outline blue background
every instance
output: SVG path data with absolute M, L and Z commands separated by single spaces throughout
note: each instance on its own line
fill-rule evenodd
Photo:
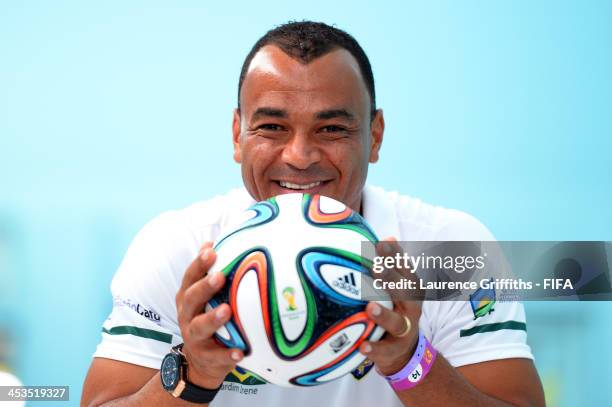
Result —
M 438 204 L 467 211 L 485 223 L 500 240 L 612 240 L 611 137 L 612 57 L 610 51 L 612 3 L 603 1 L 499 1 L 392 3 L 310 1 L 297 6 L 282 2 L 265 3 L 112 1 L 95 4 L 28 1 L 0 5 L 0 367 L 15 372 L 27 384 L 70 384 L 72 403 L 77 404 L 86 371 L 111 305 L 109 283 L 131 239 L 145 222 L 164 210 L 183 207 L 241 184 L 238 166 L 231 159 L 231 116 L 241 62 L 256 39 L 273 26 L 291 19 L 314 19 L 336 24 L 358 38 L 373 63 L 379 106 L 384 109 L 387 126 L 380 162 L 370 168 L 370 182 Z M 527 305 L 529 337 L 550 405 L 612 405 L 609 379 L 612 375 L 610 303 L 531 304 Z

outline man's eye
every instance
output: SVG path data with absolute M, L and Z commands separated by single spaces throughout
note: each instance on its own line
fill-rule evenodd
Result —
M 258 129 L 262 130 L 271 131 L 279 131 L 283 130 L 283 127 L 277 124 L 273 124 L 269 123 L 268 124 L 264 124 L 259 126 Z
M 343 127 L 342 127 L 334 125 L 330 125 L 322 128 L 322 131 L 325 133 L 337 133 L 344 132 L 347 130 Z

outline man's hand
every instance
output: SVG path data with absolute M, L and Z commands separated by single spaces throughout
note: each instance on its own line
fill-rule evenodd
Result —
M 377 342 L 364 341 L 360 347 L 360 352 L 368 357 L 376 366 L 380 373 L 387 375 L 394 374 L 403 368 L 413 355 L 417 345 L 419 329 L 418 325 L 421 314 L 422 301 L 415 297 L 415 301 L 408 301 L 397 298 L 394 293 L 390 293 L 393 299 L 394 309 L 390 310 L 374 302 L 370 302 L 365 309 L 369 317 L 377 324 L 386 330 L 386 334 L 384 338 Z M 395 238 L 391 237 L 383 240 L 376 245 L 376 251 L 378 256 L 393 256 L 402 251 Z M 386 270 L 383 275 L 385 281 L 398 281 L 402 278 L 415 279 L 415 275 L 407 272 L 401 273 L 397 270 Z
M 202 312 L 206 303 L 222 288 L 225 282 L 225 277 L 222 273 L 206 274 L 217 258 L 210 241 L 203 245 L 199 255 L 189 267 L 184 275 L 182 284 L 176 296 L 177 316 L 184 344 L 183 351 L 189 364 L 187 380 L 203 388 L 214 389 L 220 386 L 224 379 L 244 356 L 240 349 L 229 349 L 217 343 L 213 338 L 214 333 L 231 318 L 231 310 L 228 304 L 222 304 L 207 312 Z

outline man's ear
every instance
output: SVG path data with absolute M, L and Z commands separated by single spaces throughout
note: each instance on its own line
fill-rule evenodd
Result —
M 234 109 L 233 114 L 232 128 L 234 152 L 233 156 L 235 163 L 241 163 L 240 133 L 241 133 L 240 113 L 238 109 Z
M 382 109 L 377 109 L 375 115 L 370 127 L 370 151 L 369 162 L 374 163 L 378 161 L 379 157 L 379 151 L 382 145 L 385 123 Z

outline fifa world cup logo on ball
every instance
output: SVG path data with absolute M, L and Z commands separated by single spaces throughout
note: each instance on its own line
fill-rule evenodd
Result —
M 295 303 L 295 290 L 291 287 L 287 287 L 282 291 L 283 296 L 287 302 L 288 304 L 287 310 L 292 311 L 298 310 L 297 309 L 297 307 Z

